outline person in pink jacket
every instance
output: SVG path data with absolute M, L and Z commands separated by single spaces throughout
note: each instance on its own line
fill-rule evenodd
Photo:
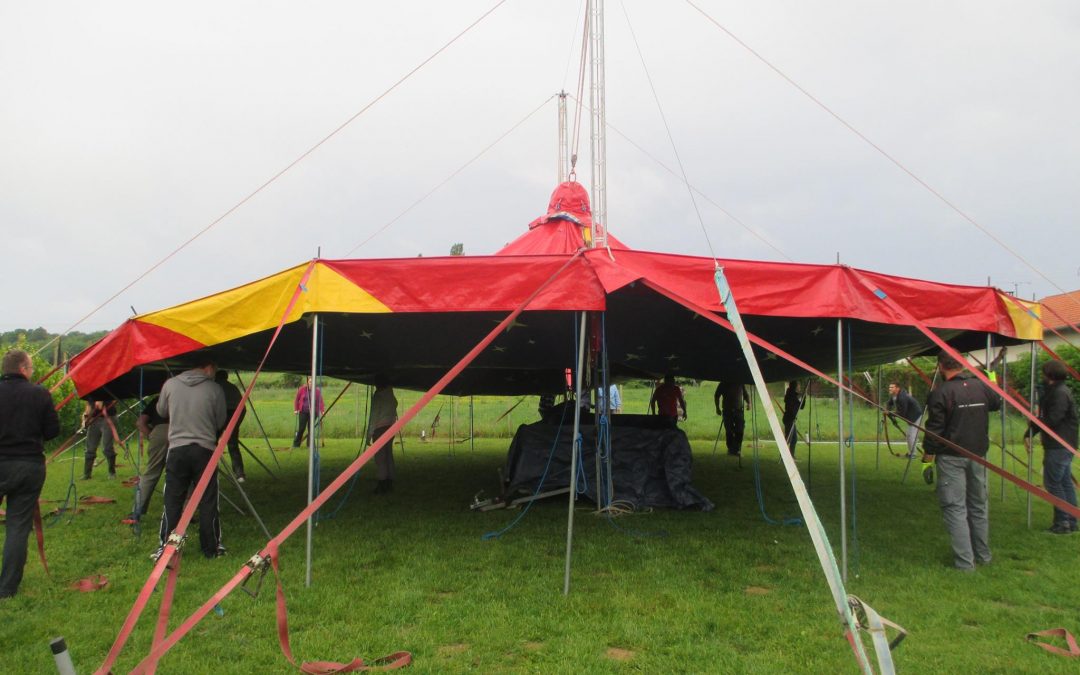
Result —
M 307 377 L 305 384 L 299 387 L 294 398 L 294 415 L 297 415 L 298 423 L 297 430 L 291 448 L 298 448 L 303 441 L 309 426 L 312 407 L 311 402 L 313 397 L 316 414 L 321 417 L 324 411 L 324 405 L 320 387 L 312 387 L 311 377 Z M 311 391 L 315 391 L 312 397 Z

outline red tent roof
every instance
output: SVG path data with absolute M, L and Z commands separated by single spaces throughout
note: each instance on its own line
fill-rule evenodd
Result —
M 133 318 L 72 360 L 72 376 L 81 395 L 105 385 L 122 388 L 116 380 L 142 366 L 158 367 L 166 360 L 181 365 L 192 351 L 211 350 L 223 366 L 250 369 L 256 365 L 310 264 L 311 272 L 267 364 L 271 370 L 303 372 L 310 370 L 310 328 L 304 318 L 317 313 L 326 331 L 324 365 L 326 374 L 365 382 L 388 371 L 397 386 L 426 388 L 508 312 L 516 308 L 557 272 L 559 277 L 535 297 L 519 320 L 454 383 L 452 393 L 532 393 L 562 388 L 564 369 L 572 364 L 574 321 L 568 312 L 603 312 L 612 372 L 643 376 L 671 372 L 699 379 L 744 378 L 747 370 L 733 336 L 654 290 L 658 288 L 717 314 L 724 313 L 713 278 L 717 264 L 723 267 L 749 329 L 817 367 L 830 371 L 836 362 L 836 319 L 847 319 L 856 367 L 885 362 L 930 349 L 932 344 L 856 279 L 860 275 L 958 347 L 985 346 L 986 334 L 997 335 L 997 342 L 1042 337 L 1037 322 L 991 288 L 950 285 L 861 271 L 843 266 L 725 260 L 631 250 L 609 237 L 610 249 L 585 249 L 585 224 L 590 222 L 587 198 L 577 183 L 563 183 L 553 194 L 546 215 L 532 222 L 529 231 L 495 255 L 363 260 L 316 260 L 223 293 Z M 779 379 L 801 374 L 799 370 L 762 352 L 767 377 Z

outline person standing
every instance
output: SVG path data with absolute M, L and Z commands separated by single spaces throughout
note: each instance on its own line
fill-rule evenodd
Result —
M 98 395 L 91 395 L 86 402 L 83 418 L 83 422 L 87 433 L 83 480 L 89 480 L 92 476 L 92 471 L 95 463 L 98 445 L 100 444 L 108 466 L 108 479 L 115 479 L 116 457 L 114 446 L 113 430 L 115 426 L 116 411 L 117 401 L 109 397 Z
M 212 359 L 205 358 L 195 367 L 167 380 L 161 390 L 156 408 L 158 414 L 169 419 L 164 508 L 159 534 L 161 547 L 154 557 L 159 556 L 168 538 L 179 521 L 188 491 L 197 484 L 208 467 L 220 433 L 227 421 L 224 392 L 214 380 L 216 365 Z M 224 555 L 218 512 L 218 485 L 216 473 L 212 467 L 209 482 L 199 502 L 199 541 L 202 552 L 208 559 Z
M 246 408 L 243 408 L 228 440 L 228 449 L 231 460 L 234 475 L 238 483 L 242 483 L 246 481 L 243 459 L 239 444 L 239 438 L 240 426 L 246 414 Z M 227 371 L 222 369 L 216 372 L 215 380 L 222 389 L 226 404 L 226 420 L 231 419 L 234 413 L 240 405 L 243 395 L 236 385 L 229 381 Z
M 368 429 L 370 429 L 368 443 L 372 443 L 397 421 L 397 400 L 386 376 L 378 376 L 373 383 L 375 388 L 372 398 Z M 384 494 L 392 491 L 395 472 L 393 453 L 394 438 L 390 438 L 379 450 L 374 457 L 377 482 L 374 494 Z
M 318 419 L 324 411 L 321 388 L 312 386 L 312 380 L 309 376 L 303 386 L 299 387 L 294 398 L 294 415 L 297 415 L 298 424 L 292 445 L 294 449 L 299 448 L 302 443 L 311 421 L 312 399 L 315 403 L 314 408 Z
M 943 380 L 930 394 L 927 401 L 924 446 L 927 461 L 936 461 L 938 474 L 936 490 L 946 529 L 950 537 L 954 558 L 954 568 L 965 571 L 973 571 L 976 563 L 990 563 L 988 506 L 985 468 L 952 447 L 956 445 L 979 457 L 985 457 L 989 448 L 989 412 L 1000 409 L 1000 399 L 951 355 L 943 352 L 938 355 L 938 367 Z
M 6 532 L 0 569 L 0 599 L 15 596 L 21 582 L 27 556 L 27 541 L 32 526 L 33 516 L 45 478 L 44 442 L 56 437 L 59 432 L 59 420 L 50 394 L 44 387 L 31 383 L 33 369 L 32 358 L 24 350 L 12 349 L 3 356 L 0 380 L 0 501 L 6 501 Z
M 139 502 L 131 516 L 131 520 L 138 520 L 147 513 L 150 502 L 164 470 L 168 448 L 168 434 L 169 428 L 168 419 L 157 413 L 158 395 L 148 400 L 136 421 L 136 426 L 148 445 L 146 466 L 139 478 Z
M 617 385 L 611 384 L 608 389 L 609 407 L 608 412 L 613 415 L 621 413 L 622 405 L 620 393 Z M 605 395 L 603 388 L 596 389 L 596 394 L 597 398 L 596 407 L 597 412 L 603 411 Z
M 1076 403 L 1067 382 L 1068 373 L 1064 365 L 1057 361 L 1047 361 L 1041 368 L 1044 379 L 1044 392 L 1040 401 L 1039 420 L 1073 448 L 1078 448 L 1078 417 Z M 1043 468 L 1044 484 L 1049 493 L 1073 505 L 1077 505 L 1076 493 L 1071 477 L 1072 452 L 1059 441 L 1044 432 L 1032 422 L 1025 437 L 1025 447 L 1030 450 L 1032 436 L 1041 433 L 1044 452 Z M 1048 531 L 1055 534 L 1069 534 L 1078 530 L 1076 517 L 1056 507 L 1053 512 L 1053 522 Z
M 726 437 L 727 454 L 740 457 L 745 427 L 744 406 L 747 411 L 750 407 L 750 397 L 743 384 L 735 382 L 726 382 L 720 381 L 714 393 L 714 401 L 717 415 L 722 415 L 722 420 L 725 427 Z
M 665 375 L 663 381 L 653 392 L 649 405 L 649 410 L 669 422 L 671 427 L 675 428 L 679 419 L 687 420 L 687 405 L 681 388 L 675 384 L 675 377 L 670 373 Z
M 906 434 L 906 439 L 908 450 L 906 457 L 910 459 L 915 457 L 917 440 L 919 430 L 917 426 L 923 414 L 923 408 L 915 399 L 896 382 L 890 382 L 888 386 L 889 397 L 886 414 L 890 420 L 894 421 L 898 417 L 907 423 Z
M 800 394 L 797 380 L 789 381 L 785 392 L 784 399 L 783 417 L 782 421 L 788 446 L 793 455 L 798 438 L 798 434 L 796 426 L 796 422 L 799 410 L 805 406 L 805 397 Z

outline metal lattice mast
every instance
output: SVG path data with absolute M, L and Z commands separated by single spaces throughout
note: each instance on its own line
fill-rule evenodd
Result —
M 607 219 L 606 166 L 606 136 L 604 44 L 603 0 L 589 0 L 590 22 L 590 86 L 592 171 L 591 182 L 592 200 L 593 246 L 603 247 L 607 246 L 606 225 Z

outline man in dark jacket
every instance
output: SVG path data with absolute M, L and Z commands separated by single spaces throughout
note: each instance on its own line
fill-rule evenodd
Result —
M 750 410 L 750 398 L 743 383 L 729 381 L 719 381 L 714 394 L 714 402 L 717 415 L 722 415 L 722 419 L 726 432 L 726 442 L 728 455 L 738 456 L 741 454 L 745 426 L 744 405 L 746 410 Z
M 31 358 L 25 351 L 12 349 L 3 356 L 0 380 L 0 500 L 6 500 L 6 535 L 0 572 L 0 599 L 15 596 L 21 581 L 27 555 L 27 541 L 32 525 L 33 515 L 45 478 L 44 441 L 57 437 L 59 430 L 59 421 L 50 394 L 44 387 L 30 383 L 34 369 Z
M 156 408 L 159 415 L 169 419 L 168 452 L 166 461 L 165 508 L 159 533 L 161 546 L 154 557 L 158 556 L 180 519 L 188 490 L 196 485 L 207 468 L 217 443 L 218 436 L 227 423 L 225 398 L 220 386 L 215 382 L 216 364 L 205 358 L 203 363 L 166 381 L 161 390 Z M 211 473 L 208 485 L 199 502 L 199 541 L 203 554 L 209 559 L 225 554 L 218 517 L 218 486 L 216 473 Z
M 890 397 L 887 403 L 887 414 L 891 421 L 898 417 L 907 423 L 906 438 L 908 449 L 907 458 L 915 458 L 918 433 L 917 425 L 923 413 L 923 409 L 917 401 L 897 383 L 893 382 L 888 384 L 888 390 Z
M 228 440 L 228 449 L 230 456 L 234 475 L 239 483 L 245 482 L 245 475 L 243 459 L 239 444 L 239 438 L 240 426 L 246 414 L 246 407 L 241 412 L 233 431 Z M 228 380 L 228 374 L 226 370 L 218 370 L 215 379 L 223 391 L 226 404 L 226 420 L 230 419 L 240 405 L 243 395 L 239 388 Z
M 1000 399 L 959 362 L 944 351 L 938 357 L 938 365 L 943 380 L 930 394 L 927 401 L 924 449 L 928 462 L 936 458 L 938 473 L 936 489 L 946 528 L 950 536 L 956 569 L 973 572 L 976 563 L 987 564 L 991 559 L 987 502 L 986 469 L 953 447 L 958 446 L 979 457 L 985 457 L 989 448 L 989 412 L 1000 409 Z
M 790 450 L 793 455 L 798 438 L 798 431 L 796 425 L 797 418 L 799 410 L 805 407 L 805 396 L 799 392 L 797 380 L 790 380 L 786 389 L 783 401 L 783 417 L 782 422 L 786 438 Z
M 1044 393 L 1040 401 L 1039 420 L 1076 450 L 1078 441 L 1078 418 L 1076 404 L 1066 381 L 1068 374 L 1064 365 L 1056 361 L 1047 361 L 1042 367 L 1045 385 Z M 1075 506 L 1077 502 L 1075 489 L 1071 479 L 1071 465 L 1073 454 L 1056 439 L 1042 432 L 1044 485 L 1049 493 Z M 1077 531 L 1077 518 L 1055 506 L 1053 523 L 1049 531 L 1055 534 L 1067 534 Z M 1025 445 L 1030 451 L 1031 437 L 1042 430 L 1032 422 L 1025 438 Z

